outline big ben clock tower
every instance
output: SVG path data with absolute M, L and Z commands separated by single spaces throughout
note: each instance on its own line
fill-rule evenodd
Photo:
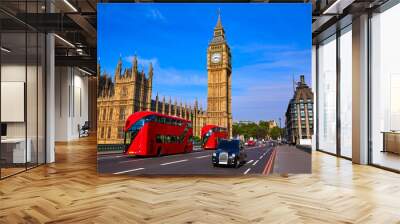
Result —
M 216 125 L 227 128 L 229 136 L 230 138 L 232 135 L 232 122 L 231 99 L 231 56 L 230 49 L 226 41 L 224 28 L 222 27 L 220 13 L 218 13 L 218 20 L 215 28 L 214 29 L 213 37 L 209 44 L 207 51 L 208 88 L 207 109 L 207 123 Z

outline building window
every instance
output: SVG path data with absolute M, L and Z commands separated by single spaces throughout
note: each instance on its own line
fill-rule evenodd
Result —
M 104 140 L 104 127 L 102 127 L 101 130 L 101 136 L 100 134 L 102 140 L 103 138 Z
M 102 120 L 105 121 L 106 119 L 106 108 L 103 109 Z
M 120 121 L 124 121 L 125 119 L 125 107 L 121 107 L 119 113 L 119 119 Z
M 108 127 L 107 134 L 107 139 L 110 139 L 111 137 L 111 127 Z
M 127 95 L 127 87 L 123 86 L 121 91 L 121 95 L 122 97 L 126 97 Z
M 119 139 L 123 139 L 124 138 L 124 134 L 123 127 L 118 127 L 118 137 Z
M 109 120 L 112 120 L 113 116 L 112 118 L 113 112 L 113 108 L 111 108 L 109 114 Z

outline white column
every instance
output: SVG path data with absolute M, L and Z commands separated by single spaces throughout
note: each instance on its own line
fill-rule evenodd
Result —
M 54 34 L 47 34 L 46 39 L 46 64 L 47 62 L 46 73 L 46 106 L 46 163 L 51 163 L 55 161 L 55 147 L 54 143 L 55 129 L 55 49 Z
M 368 16 L 365 14 L 353 19 L 352 30 L 352 93 L 353 97 L 352 102 L 352 159 L 354 163 L 361 164 L 367 164 L 368 160 Z
M 316 84 L 317 86 L 316 79 L 316 46 L 314 45 L 312 45 L 312 90 L 314 94 L 313 102 L 313 133 L 311 133 L 312 135 L 312 150 L 316 150 L 316 125 L 315 121 L 316 113 L 316 93 L 317 95 L 316 88 Z

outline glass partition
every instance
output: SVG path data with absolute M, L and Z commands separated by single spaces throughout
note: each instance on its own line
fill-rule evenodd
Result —
M 339 48 L 340 56 L 340 116 L 340 154 L 345 157 L 352 158 L 352 32 L 351 25 L 340 31 L 341 35 L 339 39 L 340 43 L 340 50 Z
M 321 150 L 332 153 L 336 153 L 336 83 L 336 35 L 333 35 L 319 45 L 318 50 L 318 101 L 318 141 L 319 150 Z
M 2 177 L 8 176 L 22 171 L 26 169 L 26 162 L 30 162 L 31 151 L 26 151 L 28 145 L 26 139 L 26 104 L 26 82 L 27 68 L 26 63 L 27 55 L 26 40 L 26 32 L 1 33 L 1 35 L 2 58 L 1 59 L 1 118 L 2 131 L 1 144 Z
M 400 43 L 400 33 L 398 27 L 398 23 L 400 20 L 400 4 L 397 5 L 379 14 L 374 15 L 371 19 L 371 48 L 372 69 L 371 74 L 371 109 L 370 113 L 371 125 L 370 135 L 372 143 L 371 158 L 373 164 L 396 170 L 400 170 L 400 102 L 399 98 L 400 94 L 400 65 L 399 61 Z
M 4 178 L 11 175 L 21 172 L 45 162 L 45 71 L 44 67 L 45 63 L 45 35 L 34 28 L 12 17 L 12 14 L 6 14 L 0 11 L 0 45 L 1 49 L 0 66 L 1 95 L 0 104 L 1 135 L 0 154 L 0 178 Z M 43 10 L 42 6 L 44 1 L 36 1 L 32 2 L 22 1 L 18 2 L 2 1 L 0 7 L 6 6 L 14 10 L 21 15 L 25 13 L 37 13 Z M 7 20 L 7 24 L 2 22 Z

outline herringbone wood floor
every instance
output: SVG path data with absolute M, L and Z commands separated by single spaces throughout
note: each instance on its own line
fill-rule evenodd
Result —
M 169 177 L 154 178 L 118 176 L 98 176 L 96 172 L 96 144 L 93 138 L 67 144 L 57 144 L 57 163 L 40 167 L 10 178 L 0 181 L 0 223 L 177 223 L 386 223 L 400 223 L 400 175 L 368 166 L 353 165 L 348 161 L 317 152 L 313 153 L 313 175 L 291 175 L 287 178 L 279 176 L 228 178 L 186 177 L 179 178 Z

